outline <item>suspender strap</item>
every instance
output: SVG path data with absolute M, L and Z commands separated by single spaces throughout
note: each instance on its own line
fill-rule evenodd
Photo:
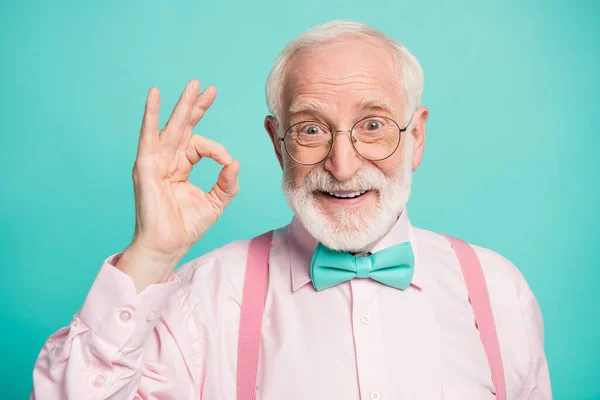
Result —
M 256 400 L 256 380 L 261 339 L 262 319 L 268 284 L 268 267 L 272 230 L 250 240 L 248 251 L 242 298 L 238 338 L 237 361 L 237 400 Z
M 473 310 L 477 327 L 480 333 L 481 338 L 491 371 L 492 380 L 495 387 L 497 400 L 506 400 L 506 395 L 505 378 L 499 343 L 486 283 L 481 265 L 475 252 L 469 244 L 461 240 L 449 236 L 445 236 L 450 243 L 456 254 L 460 264 Z

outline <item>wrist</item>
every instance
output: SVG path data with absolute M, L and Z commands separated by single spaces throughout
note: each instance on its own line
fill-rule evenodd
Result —
M 123 252 L 118 260 L 116 260 L 115 267 L 130 276 L 134 282 L 138 293 L 142 291 L 148 286 L 152 284 L 166 283 L 170 275 L 181 259 L 185 255 L 185 251 L 176 252 L 171 254 L 166 254 L 158 253 L 135 242 L 128 246 Z

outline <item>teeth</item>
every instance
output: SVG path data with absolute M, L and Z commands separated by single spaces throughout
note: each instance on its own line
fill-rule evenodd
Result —
M 367 190 L 362 190 L 364 191 L 359 191 L 343 194 L 339 194 L 332 192 L 327 192 L 329 195 L 338 198 L 352 198 L 357 197 L 365 193 L 366 193 Z

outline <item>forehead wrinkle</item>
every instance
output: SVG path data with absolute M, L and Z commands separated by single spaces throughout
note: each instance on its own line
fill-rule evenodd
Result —
M 377 109 L 395 115 L 397 110 L 390 104 L 390 96 L 395 98 L 394 92 L 402 93 L 401 82 L 396 75 L 387 77 L 370 73 L 358 69 L 350 71 L 342 76 L 329 74 L 322 71 L 309 70 L 305 67 L 296 65 L 292 67 L 285 83 L 284 101 L 289 105 L 286 110 L 288 119 L 297 114 L 319 115 L 324 116 L 329 114 L 340 105 L 339 101 L 350 95 L 359 98 L 351 107 L 356 110 Z
M 302 87 L 316 85 L 323 85 L 337 87 L 349 85 L 366 86 L 381 86 L 385 87 L 392 86 L 402 88 L 398 78 L 394 76 L 388 77 L 378 76 L 374 76 L 370 73 L 361 71 L 355 71 L 354 73 L 342 76 L 338 75 L 320 74 L 309 74 L 306 72 L 297 77 L 293 75 L 289 76 L 297 79 L 290 79 L 288 83 L 293 83 L 298 87 Z
M 378 108 L 394 111 L 394 108 L 387 99 L 388 96 L 393 96 L 394 88 L 382 80 L 373 79 L 372 82 L 367 83 L 354 80 L 348 80 L 348 82 L 336 82 L 320 80 L 300 81 L 296 83 L 295 87 L 288 87 L 286 92 L 290 105 L 287 109 L 292 113 L 297 113 L 305 111 L 325 112 L 329 110 L 332 105 L 331 100 L 337 99 L 341 96 L 346 97 L 350 94 L 362 97 L 352 106 L 357 109 Z M 397 91 L 401 92 L 400 87 Z M 376 81 L 376 85 L 372 84 Z

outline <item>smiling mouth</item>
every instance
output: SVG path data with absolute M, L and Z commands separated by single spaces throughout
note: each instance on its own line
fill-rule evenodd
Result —
M 353 199 L 358 198 L 364 195 L 370 191 L 368 190 L 363 190 L 361 191 L 354 191 L 350 192 L 350 191 L 339 192 L 319 191 L 323 194 L 337 199 Z

